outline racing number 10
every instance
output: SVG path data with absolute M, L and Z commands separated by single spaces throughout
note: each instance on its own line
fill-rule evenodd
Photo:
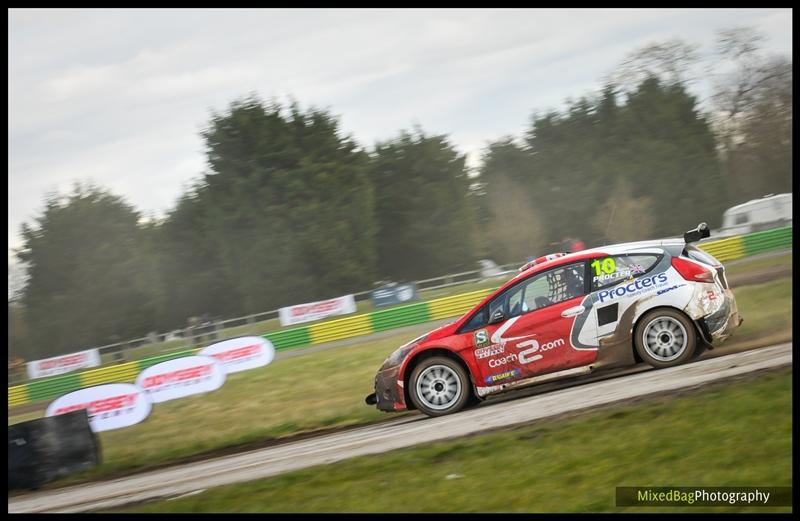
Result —
M 616 265 L 614 259 L 610 257 L 603 259 L 602 263 L 598 260 L 596 260 L 591 263 L 591 267 L 595 268 L 596 276 L 601 276 L 601 270 L 607 274 L 611 274 L 615 273 L 616 269 Z

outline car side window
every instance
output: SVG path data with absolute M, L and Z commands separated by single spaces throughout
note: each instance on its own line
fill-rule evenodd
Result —
M 471 319 L 461 328 L 460 332 L 469 332 L 485 326 L 488 321 L 488 314 L 487 316 L 488 305 L 484 305 L 479 311 L 475 313 Z
M 554 269 L 532 277 L 525 286 L 523 312 L 533 311 L 581 296 L 585 294 L 584 275 L 584 262 L 579 262 Z
M 548 292 L 548 286 L 546 277 L 542 276 L 538 276 L 527 286 L 525 293 L 525 305 L 526 311 L 534 310 L 538 308 L 537 298 L 546 296 Z
M 637 254 L 632 255 L 619 255 L 596 258 L 591 260 L 590 265 L 590 273 L 592 277 L 592 291 L 606 287 L 613 286 L 625 280 L 641 276 L 655 266 L 659 259 L 659 256 L 655 254 Z
M 498 310 L 502 310 L 507 316 L 507 309 L 506 304 L 508 296 L 508 290 L 494 299 L 489 303 L 489 310 L 488 317 L 490 317 Z
M 502 310 L 506 319 L 510 318 L 573 298 L 585 295 L 584 277 L 585 263 L 581 261 L 536 275 L 510 288 L 498 295 L 482 308 L 464 325 L 459 329 L 459 333 L 469 332 L 487 325 L 489 319 L 498 309 Z
M 534 276 L 511 288 L 494 299 L 490 304 L 489 317 L 498 309 L 502 309 L 507 319 L 585 294 L 584 277 L 584 262 L 580 262 L 553 269 Z
M 490 317 L 499 309 L 503 311 L 505 317 L 508 318 L 521 314 L 524 306 L 523 301 L 523 297 L 524 283 L 510 288 L 498 295 L 487 304 L 482 307 L 465 325 L 460 328 L 459 333 L 469 332 L 487 325 Z M 517 315 L 510 314 L 513 310 Z

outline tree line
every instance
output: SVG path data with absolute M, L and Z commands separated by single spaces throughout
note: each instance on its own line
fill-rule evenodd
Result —
M 587 246 L 676 235 L 702 221 L 719 227 L 724 208 L 765 194 L 791 191 L 791 62 L 784 57 L 766 59 L 752 30 L 739 29 L 720 33 L 716 58 L 728 61 L 727 72 L 716 81 L 713 100 L 701 105 L 686 74 L 697 61 L 694 47 L 676 40 L 634 51 L 599 92 L 567 103 L 564 110 L 533 114 L 524 135 L 508 136 L 487 144 L 478 171 L 468 169 L 465 157 L 447 135 L 430 135 L 418 127 L 367 148 L 343 133 L 337 117 L 329 111 L 263 101 L 252 95 L 213 115 L 203 133 L 208 167 L 163 219 L 144 221 L 142 214 L 117 195 L 92 184 L 77 184 L 69 194 L 47 196 L 41 216 L 22 228 L 23 246 L 16 255 L 28 267 L 28 280 L 19 297 L 9 304 L 9 349 L 31 360 L 186 326 L 188 316 L 233 317 L 367 289 L 377 280 L 407 281 L 473 269 L 482 257 L 504 264 L 560 250 L 564 237 L 580 237 Z

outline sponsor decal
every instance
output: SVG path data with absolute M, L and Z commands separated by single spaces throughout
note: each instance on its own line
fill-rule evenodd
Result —
M 147 418 L 151 411 L 152 405 L 151 401 L 143 390 L 132 384 L 113 383 L 91 387 L 72 392 L 58 398 L 49 405 L 45 413 L 46 418 L 79 410 L 86 409 L 93 432 L 101 432 L 125 427 L 137 424 Z
M 687 284 L 681 284 L 677 285 L 674 285 L 668 288 L 667 288 L 657 291 L 657 295 L 661 295 L 672 290 L 685 286 Z
M 597 283 L 604 283 L 613 280 L 631 278 L 646 271 L 640 264 L 632 264 L 626 267 L 621 267 L 617 266 L 614 259 L 610 257 L 601 261 L 596 260 L 590 264 L 596 270 L 593 276 L 593 280 Z
M 418 296 L 415 283 L 396 285 L 398 284 L 392 283 L 377 289 L 371 291 L 371 299 L 374 305 L 377 307 L 416 300 Z
M 618 298 L 635 296 L 664 285 L 668 282 L 668 276 L 664 273 L 660 273 L 652 276 L 641 278 L 626 284 L 623 284 L 607 290 L 602 290 L 598 292 L 599 303 L 601 303 Z
M 279 313 L 280 324 L 284 326 L 317 320 L 330 316 L 348 314 L 357 311 L 353 294 L 332 299 L 280 308 Z
M 226 379 L 225 371 L 219 362 L 213 358 L 205 356 L 189 356 L 166 361 L 152 366 L 141 372 L 137 378 L 136 384 L 145 391 L 153 403 L 159 403 L 201 393 L 217 390 L 223 385 Z
M 486 377 L 485 380 L 487 384 L 493 384 L 499 381 L 504 380 L 515 377 L 518 377 L 521 373 L 520 369 L 516 368 L 500 373 L 492 375 Z
M 623 270 L 612 274 L 602 274 L 598 276 L 593 276 L 593 280 L 599 283 L 603 283 L 607 281 L 616 279 L 627 278 L 631 273 Z
M 530 340 L 519 343 L 516 347 L 520 349 L 526 348 L 519 353 L 519 362 L 526 364 L 539 360 L 543 358 L 542 352 L 548 351 L 566 344 L 563 339 L 557 339 L 540 345 L 537 340 Z
M 593 276 L 593 280 L 598 283 L 603 283 L 612 280 L 621 280 L 625 279 L 632 278 L 636 275 L 642 273 L 644 270 L 639 267 L 639 269 L 635 270 L 631 268 L 622 269 L 618 269 L 615 273 L 611 274 L 602 274 L 598 276 Z
M 492 345 L 476 350 L 475 355 L 477 359 L 481 359 L 500 354 L 504 353 L 504 346 L 500 345 Z
M 508 339 L 503 338 L 502 335 L 510 328 L 514 325 L 514 323 L 522 316 L 516 316 L 506 321 L 502 326 L 497 329 L 491 337 L 491 342 L 494 344 L 498 344 L 504 346 Z
M 57 375 L 80 369 L 92 367 L 97 367 L 101 365 L 99 352 L 97 348 L 41 360 L 32 361 L 27 363 L 27 370 L 28 374 L 31 379 L 39 378 Z
M 488 346 L 489 342 L 489 337 L 487 329 L 481 329 L 474 332 L 473 336 L 474 342 L 475 347 L 479 348 L 483 347 Z
M 398 288 L 397 293 L 397 298 L 400 302 L 411 301 L 415 294 L 414 288 L 408 285 Z
M 256 336 L 248 336 L 229 339 L 209 345 L 201 350 L 198 354 L 202 356 L 207 356 L 215 359 L 221 364 L 227 374 L 248 370 L 268 365 L 274 359 L 275 350 L 271 342 L 265 338 Z
M 644 269 L 641 265 L 637 264 L 631 264 L 629 267 L 630 271 L 635 274 L 644 273 Z
M 615 261 L 612 257 L 608 257 L 601 260 L 599 259 L 594 260 L 590 265 L 591 267 L 595 269 L 595 276 L 600 277 L 603 273 L 607 275 L 611 275 L 616 273 L 617 269 Z
M 517 361 L 517 354 L 512 353 L 502 358 L 490 359 L 488 363 L 490 368 L 494 368 L 509 364 Z

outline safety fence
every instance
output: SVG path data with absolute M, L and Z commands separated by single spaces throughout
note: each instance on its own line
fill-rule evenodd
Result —
M 271 332 L 264 335 L 278 351 L 321 344 L 370 334 L 425 322 L 459 316 L 470 309 L 493 290 L 492 288 L 392 308 L 330 321 Z M 16 406 L 56 397 L 71 391 L 98 384 L 116 382 L 133 382 L 141 370 L 163 361 L 196 353 L 200 348 L 185 350 L 117 365 L 39 380 L 8 388 L 8 407 Z M 792 226 L 777 229 L 702 243 L 698 246 L 723 262 L 769 251 L 789 248 L 792 244 Z
M 490 293 L 493 289 L 484 289 L 458 295 L 412 304 L 331 321 L 272 332 L 264 335 L 278 351 L 299 347 L 303 347 L 375 333 L 392 329 L 460 315 L 467 311 L 481 299 Z M 197 348 L 86 371 L 34 381 L 9 388 L 8 406 L 12 407 L 57 397 L 71 391 L 99 384 L 117 382 L 133 382 L 141 371 L 157 363 L 195 353 L 201 349 Z
M 258 322 L 273 319 L 278 320 L 280 310 L 276 309 L 244 316 L 210 322 L 164 333 L 152 333 L 148 336 L 100 346 L 96 347 L 102 356 L 112 356 L 116 359 L 124 359 L 127 351 L 150 345 L 184 339 L 192 339 L 196 336 L 202 336 L 225 334 L 225 329 L 248 329 Z M 464 284 L 480 282 L 515 271 L 524 261 L 457 273 L 452 273 L 431 278 L 414 281 L 418 291 L 422 292 L 453 287 Z M 366 290 L 353 293 L 355 300 L 360 301 L 369 300 L 373 290 Z M 13 377 L 11 383 L 17 383 Z

